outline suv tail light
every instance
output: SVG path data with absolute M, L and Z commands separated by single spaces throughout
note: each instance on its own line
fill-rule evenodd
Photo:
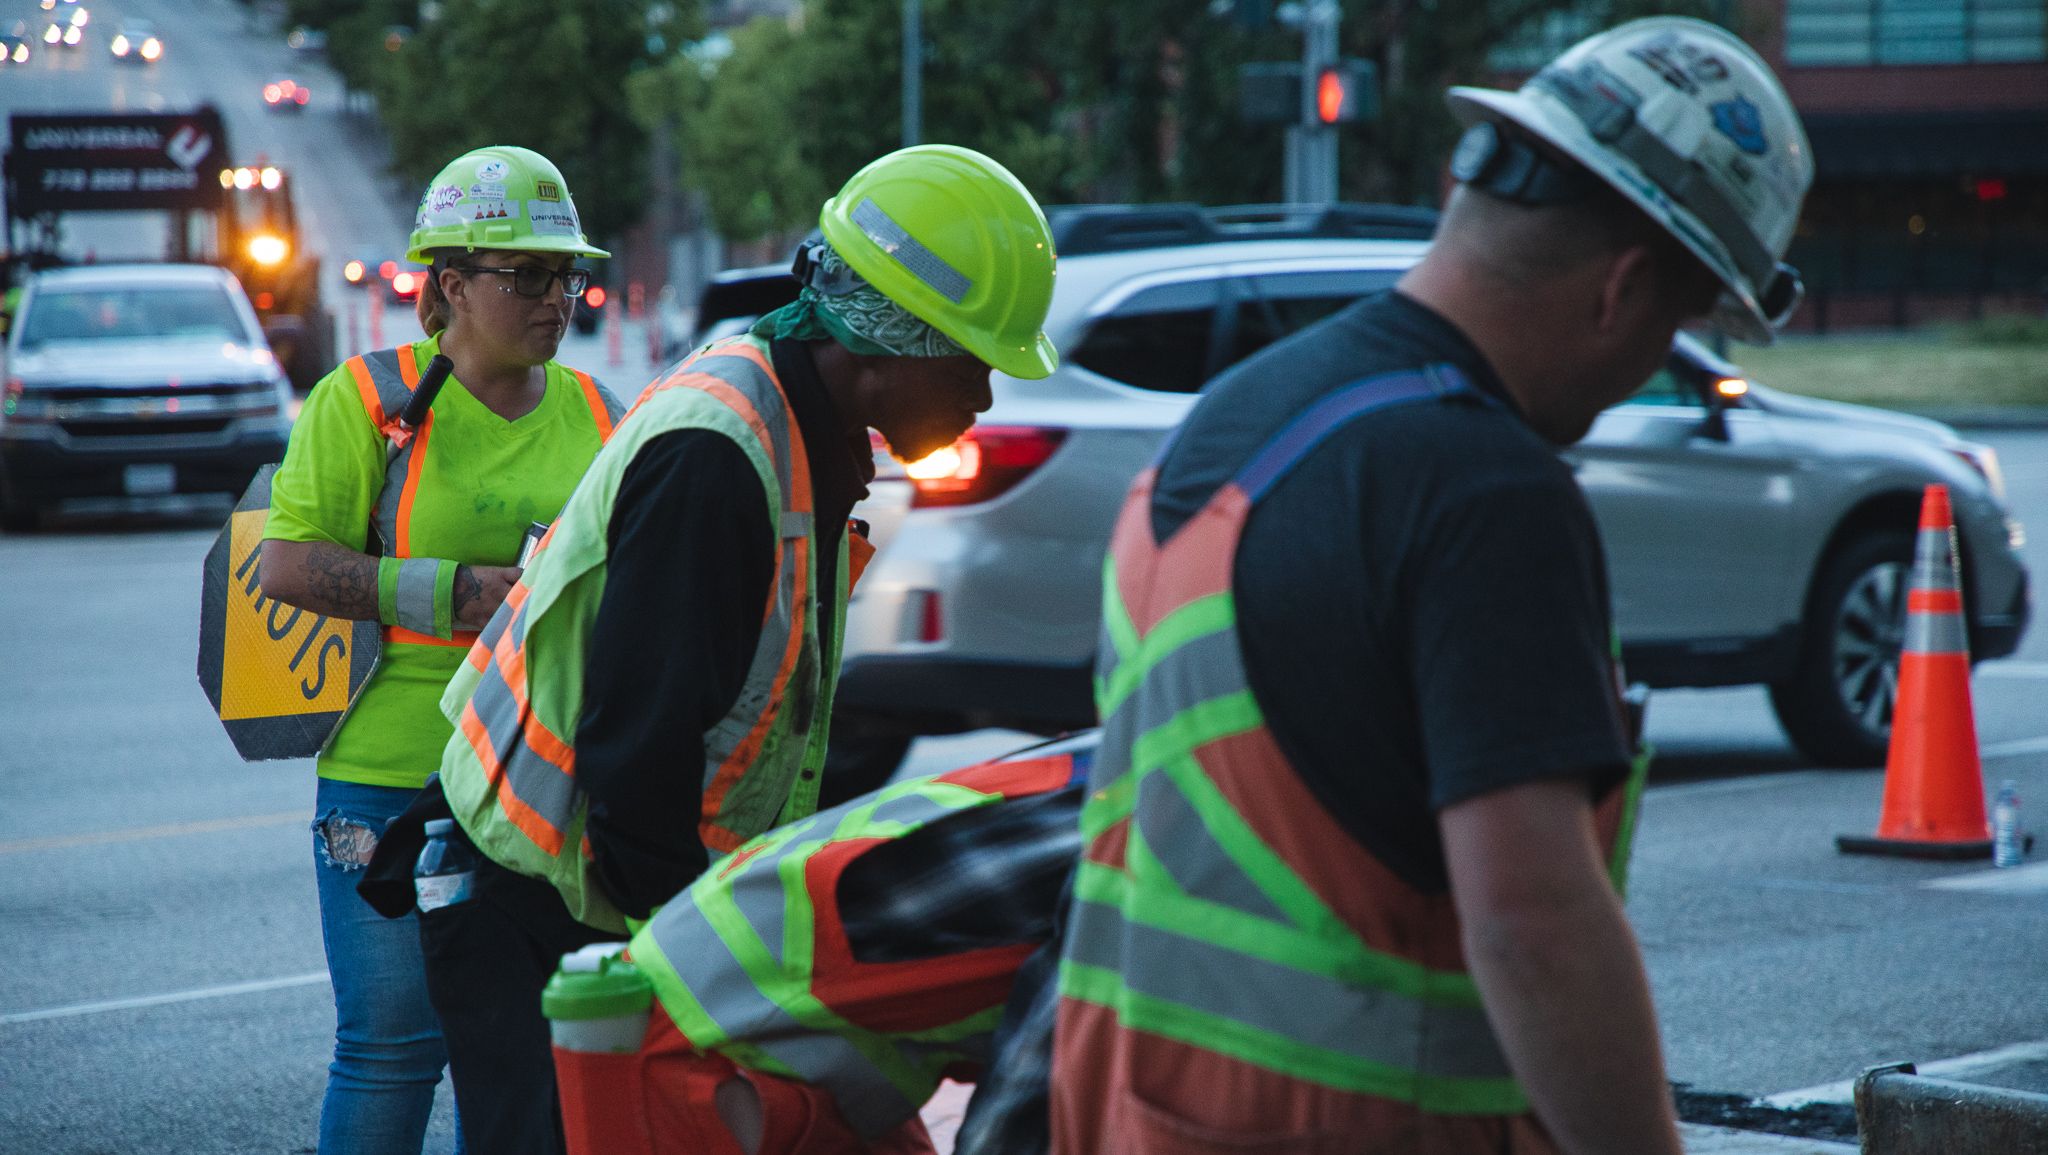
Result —
M 1006 492 L 1046 462 L 1064 441 L 1066 429 L 1025 426 L 975 426 L 952 445 L 902 467 L 914 488 L 912 507 L 956 506 L 984 502 Z

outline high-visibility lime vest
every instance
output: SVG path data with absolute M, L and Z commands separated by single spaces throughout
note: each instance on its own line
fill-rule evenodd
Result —
M 575 779 L 574 730 L 581 713 L 586 650 L 606 580 L 608 531 L 621 477 L 642 447 L 663 433 L 700 428 L 727 435 L 747 454 L 761 481 L 776 542 L 776 572 L 765 607 L 760 640 L 736 703 L 704 736 L 701 814 L 675 814 L 679 826 L 694 828 L 714 859 L 778 823 L 806 816 L 815 810 L 851 570 L 851 532 L 842 535 L 837 582 L 822 629 L 815 590 L 815 532 L 808 458 L 763 340 L 743 336 L 707 346 L 647 388 L 599 454 L 445 693 L 441 706 L 457 727 L 440 769 L 442 788 L 462 828 L 482 852 L 509 869 L 553 883 L 578 921 L 622 933 L 625 921 L 596 880 L 584 831 L 588 804 Z
M 384 439 L 397 450 L 388 460 L 385 481 L 372 512 L 373 537 L 381 556 L 413 558 L 411 544 L 411 513 L 432 436 L 435 415 L 431 409 L 416 429 L 404 430 L 396 419 L 421 377 L 414 344 L 359 355 L 344 363 L 359 392 L 366 414 Z M 608 438 L 621 413 L 616 400 L 587 373 L 568 369 L 580 386 L 601 440 Z M 398 595 L 400 620 L 431 622 L 434 618 L 434 585 L 401 580 Z M 381 629 L 384 643 L 470 647 L 479 632 L 457 629 L 450 639 L 389 624 Z
M 1333 429 L 1377 407 L 1410 402 L 1488 403 L 1452 367 L 1368 379 L 1329 394 L 1260 449 L 1163 545 L 1152 537 L 1154 467 L 1139 478 L 1117 522 L 1105 571 L 1105 618 L 1096 694 L 1104 727 L 1081 823 L 1085 844 L 1062 948 L 1053 1109 L 1055 1150 L 1063 1154 L 1177 1149 L 1175 1134 L 1235 1140 L 1328 1137 L 1329 1150 L 1551 1151 L 1503 1055 L 1464 961 L 1453 898 L 1414 890 L 1345 831 L 1295 772 L 1268 728 L 1243 667 L 1231 576 L 1243 528 L 1258 500 Z M 1627 859 L 1627 826 L 1647 763 L 1639 758 L 1632 778 L 1599 806 L 1599 825 L 1619 887 Z
M 1061 754 L 987 763 L 897 785 L 768 833 L 744 846 L 662 909 L 629 945 L 630 953 L 683 1037 L 698 1051 L 723 1055 L 742 1067 L 815 1085 L 831 1092 L 847 1123 L 869 1140 L 912 1118 L 949 1072 L 971 1079 L 984 1065 L 1017 969 L 1039 944 L 1022 943 L 907 961 L 867 963 L 855 959 L 835 901 L 841 875 L 863 855 L 953 813 L 1058 790 L 1076 773 L 1073 755 Z

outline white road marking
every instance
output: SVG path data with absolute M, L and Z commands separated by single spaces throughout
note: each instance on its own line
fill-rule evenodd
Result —
M 256 993 L 301 986 L 328 983 L 329 973 L 324 970 L 300 975 L 217 986 L 184 991 L 0 1014 L 0 1025 L 39 1021 Z
M 2048 862 L 2039 862 L 2029 865 L 2011 868 L 1986 870 L 1932 880 L 1919 884 L 1925 888 L 1933 888 L 2007 894 L 2035 894 L 2048 893 Z
M 1978 1073 L 2014 1065 L 2048 1060 L 2048 1040 L 2037 1040 L 1925 1063 L 1916 1063 L 1917 1074 L 1928 1077 L 1961 1080 Z M 1792 1108 L 1809 1103 L 1832 1103 L 1847 1104 L 1853 1101 L 1854 1079 L 1783 1092 L 1762 1098 L 1759 1102 L 1775 1107 Z

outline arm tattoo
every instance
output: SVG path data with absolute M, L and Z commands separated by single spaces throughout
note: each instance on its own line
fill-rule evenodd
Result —
M 459 619 L 468 604 L 483 593 L 482 583 L 468 565 L 459 565 L 456 570 L 453 588 L 453 615 Z
M 339 618 L 375 621 L 378 617 L 378 562 L 376 558 L 330 543 L 317 543 L 307 552 L 304 569 L 307 581 L 306 590 L 314 604 L 307 607 Z

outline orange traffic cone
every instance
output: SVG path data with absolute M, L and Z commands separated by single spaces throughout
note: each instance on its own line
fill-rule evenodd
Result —
M 1841 852 L 1951 859 L 1988 857 L 1991 849 L 1970 688 L 1970 669 L 1949 493 L 1944 485 L 1926 485 L 1908 599 L 1905 640 L 1899 659 L 1892 728 L 1881 817 L 1875 837 L 1839 836 L 1836 841 Z

